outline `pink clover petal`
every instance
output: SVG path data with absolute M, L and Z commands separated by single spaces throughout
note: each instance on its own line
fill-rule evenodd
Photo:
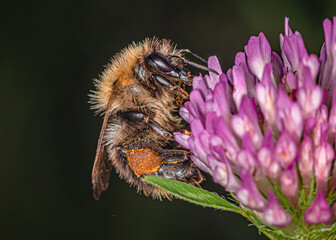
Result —
M 282 79 L 281 81 L 285 87 L 287 89 L 294 90 L 298 88 L 298 82 L 295 75 L 291 72 L 290 72 L 286 74 L 285 74 Z
M 314 54 L 310 54 L 310 55 L 303 57 L 300 66 L 298 74 L 299 83 L 299 87 L 302 87 L 305 83 L 306 82 L 305 78 L 306 78 L 308 74 L 314 83 L 316 79 L 319 71 L 320 65 L 318 57 Z
M 232 139 L 232 136 L 227 136 L 221 137 L 214 135 L 216 136 L 212 136 L 210 140 L 210 147 L 212 150 L 213 154 L 218 154 L 223 150 L 228 160 L 234 164 L 236 164 L 237 158 L 236 156 L 239 149 L 239 148 L 234 139 Z
M 284 60 L 284 64 L 288 72 L 296 72 L 299 70 L 299 66 L 302 58 L 308 56 L 308 54 L 301 36 L 298 32 L 295 32 L 295 34 L 293 34 L 289 27 L 285 27 L 285 33 L 287 30 L 287 35 L 286 32 L 284 37 L 283 35 L 282 46 L 282 56 Z M 288 24 L 288 21 L 287 23 L 284 24 Z
M 225 186 L 226 191 L 233 192 L 233 193 L 237 191 L 241 186 L 241 182 L 240 181 L 234 174 L 232 170 L 231 166 L 226 157 L 223 150 L 220 153 L 221 158 L 221 162 L 217 162 L 213 170 L 214 174 L 213 175 L 213 182 L 221 184 L 224 188 Z
M 278 81 L 275 82 L 279 82 L 283 75 L 283 65 L 282 61 L 280 57 L 276 52 L 272 52 L 272 60 L 271 60 L 273 68 L 272 69 L 274 79 Z
M 206 156 L 206 151 L 201 147 L 199 146 L 201 145 L 199 139 L 194 136 L 191 136 L 188 140 L 188 144 L 191 152 L 193 152 L 196 157 L 200 160 L 204 162 L 206 162 L 207 154 Z
M 243 170 L 242 170 L 240 176 L 241 174 L 242 185 L 240 189 L 236 192 L 236 195 L 240 202 L 244 205 L 249 207 L 254 210 L 262 211 L 265 207 L 267 202 L 266 201 L 261 195 L 259 192 L 255 183 L 248 172 L 249 171 Z
M 227 91 L 227 85 L 224 84 L 220 82 L 215 87 L 213 94 L 214 109 L 213 109 L 217 114 L 218 116 L 222 116 L 225 120 L 226 123 L 229 123 L 231 117 L 230 104 Z
M 303 115 L 306 118 L 314 117 L 317 110 L 321 105 L 322 104 L 323 92 L 321 88 L 313 83 L 311 78 L 310 75 L 306 77 L 305 85 L 298 90 L 297 95 L 297 101 L 302 109 Z
M 257 156 L 258 162 L 261 166 L 266 175 L 273 179 L 275 179 L 279 177 L 281 172 L 281 168 L 280 164 L 276 158 L 274 156 L 274 151 L 273 136 L 271 130 L 267 130 L 265 133 L 263 144 L 261 148 L 259 150 Z
M 336 92 L 335 94 L 336 89 L 336 87 L 334 90 L 332 104 L 331 103 L 331 108 L 328 122 L 329 124 L 329 131 L 335 135 L 336 131 Z
M 237 162 L 240 166 L 248 171 L 253 176 L 255 176 L 257 171 L 259 173 L 258 168 L 257 170 L 258 164 L 254 154 L 255 150 L 251 138 L 249 134 L 245 134 L 243 138 L 242 147 L 241 152 L 240 150 L 237 156 Z
M 206 95 L 207 96 L 208 91 L 208 87 L 206 83 L 204 78 L 203 78 L 201 74 L 199 76 L 195 76 L 193 79 L 193 90 L 199 90 L 202 95 L 204 99 Z
M 333 96 L 335 86 L 336 72 L 336 68 L 335 64 L 336 60 L 336 46 L 335 48 L 336 40 L 336 17 L 333 17 L 333 22 L 328 19 L 324 20 L 323 25 L 325 41 L 324 47 L 322 47 L 320 60 L 321 62 L 321 73 L 319 77 L 319 81 L 323 89 L 328 90 L 326 101 L 326 106 L 330 106 Z M 322 49 L 324 52 L 326 53 L 322 53 Z
M 180 132 L 174 132 L 174 137 L 177 142 L 182 146 L 187 149 L 191 149 L 189 147 L 188 140 L 190 137 L 190 135 L 184 134 Z
M 254 97 L 255 93 L 253 92 L 255 91 L 254 88 L 256 81 L 256 77 L 252 74 L 247 65 L 245 53 L 241 52 L 240 52 L 236 54 L 235 61 L 235 66 L 243 69 L 244 71 L 244 77 L 247 89 L 247 90 L 248 97 Z M 227 72 L 229 73 L 227 74 L 231 74 L 231 81 L 232 79 L 232 70 Z M 231 83 L 233 82 L 232 80 Z
M 251 72 L 260 80 L 261 80 L 263 72 L 264 72 L 264 68 L 266 64 L 271 62 L 271 48 L 264 34 L 260 32 L 259 37 L 251 37 L 249 41 L 248 42 L 247 46 L 245 46 L 245 54 L 246 52 L 248 66 Z
M 202 123 L 199 119 L 195 119 L 190 123 L 190 127 L 191 129 L 192 135 L 198 137 L 201 133 L 202 132 L 205 130 Z
M 312 130 L 313 136 L 313 141 L 315 148 L 321 142 L 323 133 L 323 131 L 326 129 L 321 126 L 326 125 L 328 125 L 328 110 L 326 106 L 325 105 L 321 105 L 320 109 L 318 109 L 315 118 L 315 124 Z
M 276 106 L 277 114 L 276 119 L 277 117 L 277 125 L 279 130 L 282 131 L 286 130 L 297 143 L 300 139 L 302 134 L 303 126 L 303 119 L 300 107 L 299 106 L 296 102 L 292 102 L 289 97 L 281 87 L 279 87 L 278 96 Z
M 270 149 L 266 147 L 262 147 L 259 151 L 257 156 L 259 164 L 262 166 L 263 170 L 267 176 L 271 178 L 271 179 L 275 179 L 279 177 L 281 172 L 281 167 L 279 162 L 273 156 L 273 151 Z
M 195 118 L 195 114 L 190 114 L 192 113 L 188 110 L 194 111 L 194 110 L 190 105 L 189 107 L 185 106 L 185 107 L 180 108 L 179 113 L 182 118 L 189 123 Z M 186 105 L 188 103 L 187 101 Z
M 248 170 L 251 175 L 255 175 L 257 168 L 257 162 L 253 154 L 248 150 L 242 150 L 238 153 L 237 157 L 237 161 L 240 166 L 247 170 Z
M 274 125 L 275 123 L 275 118 L 276 114 L 275 112 L 275 108 L 276 94 L 277 96 L 275 84 L 272 79 L 271 75 L 271 71 L 272 65 L 268 63 L 265 68 L 264 74 L 261 82 L 256 85 L 256 98 L 263 113 L 266 120 L 270 125 Z
M 313 156 L 313 144 L 311 138 L 306 135 L 305 135 L 300 147 L 299 150 L 298 165 L 301 176 L 305 187 L 309 187 L 312 179 L 313 173 L 313 167 L 314 163 Z
M 197 157 L 193 155 L 193 156 L 190 157 L 190 158 L 196 166 L 197 167 L 201 170 L 210 174 L 213 175 L 213 172 L 206 163 L 197 158 Z
M 294 163 L 282 171 L 280 179 L 281 187 L 283 193 L 288 197 L 294 197 L 297 195 L 298 185 L 298 178 L 296 170 L 295 163 Z
M 266 224 L 278 227 L 282 227 L 283 228 L 287 226 L 291 221 L 291 215 L 284 210 L 277 200 L 271 189 L 268 194 L 268 203 L 264 211 L 263 212 L 262 217 L 264 221 Z
M 241 67 L 234 66 L 232 69 L 232 77 L 234 89 L 233 94 L 233 98 L 235 102 L 236 107 L 239 108 L 240 106 L 241 100 L 243 96 L 243 95 L 247 95 L 247 89 L 245 79 L 244 69 Z
M 329 175 L 331 169 L 332 159 L 333 161 L 335 155 L 334 152 L 332 145 L 326 141 L 322 141 L 316 148 L 314 152 L 314 165 L 315 175 L 316 179 L 317 189 L 322 191 L 325 192 L 327 188 L 327 186 Z
M 218 75 L 212 72 L 209 72 L 210 78 L 215 80 L 211 86 L 214 86 L 209 88 L 213 89 L 213 88 L 215 85 L 219 80 L 219 76 L 223 73 L 218 58 L 216 56 L 212 56 L 208 58 L 208 66 L 209 68 L 215 70 L 218 74 L 220 74 Z
M 253 100 L 254 99 L 248 99 L 246 95 L 242 98 L 242 103 L 238 114 L 234 115 L 231 119 L 231 124 L 233 129 L 237 135 L 242 139 L 245 133 L 249 133 L 251 137 L 253 143 L 256 149 L 257 149 L 261 146 L 263 138 L 261 131 L 259 126 L 258 117 L 255 104 Z
M 313 202 L 306 210 L 304 216 L 305 221 L 309 224 L 313 224 L 328 223 L 330 220 L 332 215 L 331 212 L 328 202 L 326 200 L 322 191 L 318 191 L 314 201 Z
M 297 146 L 290 136 L 285 130 L 284 132 L 282 132 L 277 142 L 275 149 L 275 154 L 276 158 L 283 168 L 286 168 L 293 163 L 296 157 L 297 153 Z
M 216 135 L 222 139 L 223 143 L 223 148 L 227 154 L 228 159 L 233 162 L 235 163 L 236 161 L 236 155 L 240 148 L 239 147 L 236 139 L 233 135 L 225 122 L 223 118 L 218 117 L 214 117 L 214 124 L 217 126 L 215 130 L 215 135 Z

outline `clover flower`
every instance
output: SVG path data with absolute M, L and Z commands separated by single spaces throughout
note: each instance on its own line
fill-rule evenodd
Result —
M 265 224 L 286 229 L 292 233 L 301 230 L 309 233 L 311 225 L 324 224 L 321 231 L 328 227 L 335 227 L 336 217 L 336 174 L 335 151 L 336 125 L 336 17 L 331 21 L 327 18 L 323 23 L 325 41 L 322 47 L 319 57 L 308 53 L 300 32 L 292 31 L 286 17 L 284 34 L 280 34 L 281 55 L 272 51 L 269 43 L 262 32 L 256 37 L 251 37 L 243 51 L 236 54 L 234 66 L 224 73 L 216 56 L 210 57 L 208 63 L 209 68 L 214 69 L 219 75 L 209 72 L 209 75 L 194 77 L 190 99 L 180 110 L 180 115 L 190 124 L 191 134 L 174 132 L 176 140 L 183 146 L 191 150 L 193 154 L 192 160 L 200 169 L 212 175 L 213 181 L 221 185 L 237 199 L 242 207 L 252 210 Z

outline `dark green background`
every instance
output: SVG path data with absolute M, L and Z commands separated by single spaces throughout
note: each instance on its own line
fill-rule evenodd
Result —
M 270 1 L 175 1 L 130 1 L 34 1 L 2 3 L 0 9 L 0 92 L 1 115 L 0 122 L 1 155 L 0 176 L 0 214 L 0 239 L 198 239 L 265 239 L 240 216 L 195 206 L 178 200 L 161 202 L 139 195 L 113 173 L 109 190 L 103 194 L 100 201 L 95 201 L 91 195 L 91 170 L 102 120 L 89 110 L 88 93 L 93 87 L 92 80 L 100 74 L 110 57 L 133 41 L 140 41 L 146 37 L 157 36 L 171 39 L 181 48 L 188 48 L 206 57 L 217 54 L 225 70 L 233 64 L 235 52 L 242 51 L 250 36 L 264 32 L 274 49 L 279 52 L 278 34 L 283 31 L 284 16 L 290 17 L 291 28 L 301 31 L 309 52 L 318 53 L 323 40 L 322 22 L 324 18 L 336 15 L 336 1 L 297 1 L 285 0 L 274 3 Z M 216 188 L 209 177 L 203 188 L 225 192 L 220 188 Z

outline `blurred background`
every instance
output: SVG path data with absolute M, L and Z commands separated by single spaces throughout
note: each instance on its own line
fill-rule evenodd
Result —
M 279 53 L 279 33 L 283 32 L 284 16 L 290 17 L 290 27 L 302 34 L 309 52 L 318 54 L 323 41 L 322 21 L 336 14 L 336 1 L 308 1 L 304 0 L 262 1 L 162 1 L 68 1 L 9 1 L 1 4 L 0 25 L 0 102 L 1 106 L 0 121 L 1 158 L 0 173 L 0 239 L 7 239 L 201 239 L 265 239 L 239 215 L 198 207 L 180 200 L 166 201 L 154 200 L 138 194 L 113 172 L 109 188 L 97 202 L 93 199 L 91 189 L 91 171 L 95 154 L 97 141 L 102 123 L 102 118 L 96 115 L 89 109 L 88 94 L 93 87 L 93 80 L 103 71 L 103 67 L 113 55 L 133 41 L 140 41 L 147 37 L 155 36 L 171 39 L 181 48 L 188 48 L 204 57 L 218 55 L 224 71 L 233 65 L 235 54 L 243 49 L 250 36 L 264 32 L 274 50 Z M 203 188 L 224 194 L 224 190 L 211 184 L 211 178 L 207 175 L 208 181 L 203 184 Z

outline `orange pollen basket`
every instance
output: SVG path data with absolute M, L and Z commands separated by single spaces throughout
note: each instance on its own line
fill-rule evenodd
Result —
M 133 171 L 136 176 L 139 177 L 144 174 L 151 174 L 157 171 L 158 169 L 161 165 L 161 157 L 154 151 L 148 148 L 143 148 L 145 149 L 136 149 L 128 150 L 126 153 L 128 159 L 128 163 L 130 167 Z

